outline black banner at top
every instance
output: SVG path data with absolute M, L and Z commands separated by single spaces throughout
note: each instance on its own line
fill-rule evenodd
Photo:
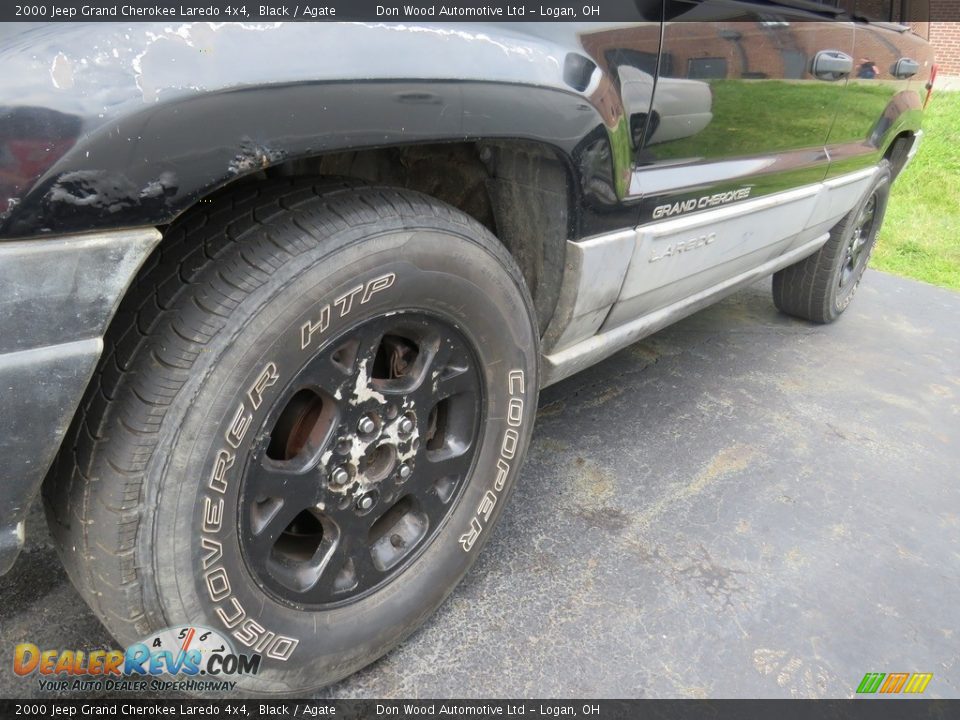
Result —
M 5 0 L 0 6 L 0 22 L 71 22 L 202 21 L 225 22 L 355 21 L 446 22 L 481 21 L 512 22 L 628 22 L 658 20 L 664 11 L 668 20 L 732 20 L 748 8 L 776 14 L 778 4 L 790 10 L 792 19 L 894 22 L 900 23 L 960 21 L 960 0 L 570 0 L 545 0 L 541 2 L 522 0 L 401 1 L 397 0 L 259 0 L 253 3 L 242 0 L 29 0 L 10 2 Z
M 255 3 L 239 0 L 65 0 L 27 0 L 24 4 L 4 5 L 0 9 L 1 21 L 212 21 L 219 22 L 360 21 L 421 21 L 444 22 L 473 21 L 594 21 L 613 22 L 654 19 L 659 16 L 659 2 L 624 0 L 591 0 L 566 3 L 552 1 L 538 2 L 490 0 L 450 2 L 379 0 L 261 0 Z

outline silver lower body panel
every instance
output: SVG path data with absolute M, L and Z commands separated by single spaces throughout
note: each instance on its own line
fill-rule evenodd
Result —
M 829 238 L 829 230 L 855 206 L 871 184 L 877 170 L 872 168 L 826 181 L 703 212 L 657 222 L 637 228 L 569 243 L 567 275 L 555 315 L 544 337 L 542 386 L 548 385 L 585 368 L 636 341 L 754 281 L 794 263 L 817 251 Z
M 542 362 L 542 387 L 546 386 L 572 375 L 607 357 L 617 351 L 673 323 L 682 318 L 708 306 L 727 295 L 757 280 L 769 275 L 814 253 L 825 243 L 829 236 L 825 234 L 766 263 L 735 277 L 629 322 L 599 333 L 560 352 L 544 355 Z

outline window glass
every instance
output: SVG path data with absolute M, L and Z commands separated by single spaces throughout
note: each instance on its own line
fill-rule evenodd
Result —
M 871 20 L 884 21 L 891 21 L 893 18 L 893 12 L 894 0 L 856 0 L 856 14 Z M 899 1 L 895 3 L 899 6 Z
M 727 59 L 719 57 L 705 57 L 701 58 L 689 58 L 688 65 L 687 77 L 691 79 L 722 79 L 727 77 Z

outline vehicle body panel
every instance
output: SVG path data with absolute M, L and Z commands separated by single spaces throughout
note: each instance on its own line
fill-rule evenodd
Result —
M 290 23 L 266 24 L 150 23 L 129 25 L 109 23 L 41 26 L 7 39 L 0 52 L 5 73 L 0 78 L 0 143 L 0 238 L 109 229 L 139 224 L 165 224 L 210 191 L 239 177 L 283 161 L 345 149 L 478 138 L 532 139 L 555 147 L 575 167 L 594 138 L 608 148 L 624 117 L 613 82 L 587 60 L 580 35 L 596 36 L 604 26 L 538 23 L 519 25 L 452 24 L 435 25 Z M 630 33 L 649 26 L 655 54 L 659 43 L 659 0 L 650 1 L 652 22 L 631 25 Z M 623 165 L 619 184 L 624 184 L 628 167 Z M 617 206 L 616 196 L 600 201 Z
M 544 339 L 544 384 L 555 382 L 573 374 L 629 344 L 697 310 L 752 281 L 772 273 L 815 252 L 827 240 L 829 231 L 860 199 L 873 180 L 877 167 L 724 207 L 639 226 L 634 231 L 609 234 L 578 243 L 569 270 L 569 283 L 582 288 L 569 308 L 563 299 L 557 306 L 565 312 L 563 330 L 552 325 Z M 754 251 L 752 264 L 742 264 L 742 247 L 755 241 L 762 232 L 763 248 Z M 621 272 L 599 273 L 595 269 L 604 259 Z M 603 308 L 599 299 L 617 296 L 619 301 Z M 643 303 L 657 309 L 643 312 L 634 306 Z M 704 274 L 712 278 L 712 284 L 702 284 Z M 745 269 L 731 273 L 730 264 Z M 678 284 L 685 292 L 674 291 Z
M 74 414 L 102 351 L 102 335 L 136 269 L 161 236 L 156 230 L 221 186 L 280 163 L 339 150 L 475 139 L 529 139 L 553 148 L 573 178 L 589 177 L 589 182 L 571 181 L 571 237 L 635 224 L 636 208 L 620 202 L 616 189 L 625 187 L 630 162 L 615 163 L 610 148 L 622 143 L 626 131 L 615 83 L 587 59 L 580 36 L 601 37 L 606 25 L 360 24 L 85 23 L 0 26 L 0 268 L 0 339 L 0 377 L 4 411 L 0 434 L 0 573 L 10 567 L 23 540 L 23 518 Z M 616 26 L 616 36 L 651 38 L 658 53 L 660 0 L 651 0 L 649 17 L 638 11 L 639 23 Z M 147 227 L 146 234 L 129 238 L 130 227 Z
M 108 233 L 0 243 L 0 393 L 3 410 L 0 414 L 0 575 L 12 564 L 23 542 L 22 525 L 37 488 L 56 453 L 103 350 L 103 334 L 132 278 L 162 236 L 151 227 Z
M 827 149 L 831 157 L 829 176 L 841 175 L 873 165 L 881 158 L 892 141 L 903 132 L 915 132 L 919 127 L 923 105 L 934 64 L 933 50 L 923 39 L 902 27 L 879 24 L 856 23 L 852 55 L 856 68 L 848 81 L 836 119 L 827 142 Z M 910 76 L 897 72 L 901 60 L 916 61 L 916 73 Z
M 925 43 L 897 30 L 877 34 L 890 57 L 914 57 L 920 66 L 916 78 L 858 83 L 814 81 L 809 75 L 810 55 L 829 46 L 864 52 L 871 34 L 850 23 L 800 23 L 805 11 L 785 7 L 771 20 L 771 4 L 730 0 L 671 0 L 667 5 L 708 22 L 661 22 L 662 0 L 637 0 L 636 23 L 260 24 L 124 23 L 0 26 L 0 269 L 0 380 L 5 418 L 0 430 L 0 573 L 10 566 L 22 540 L 22 520 L 98 361 L 104 333 L 121 297 L 165 226 L 216 189 L 279 164 L 332 152 L 425 143 L 505 140 L 532 141 L 554 151 L 569 175 L 568 232 L 553 317 L 543 324 L 544 384 L 558 380 L 739 287 L 816 251 L 832 225 L 855 204 L 877 161 L 899 133 L 920 131 L 920 91 L 929 76 L 930 52 Z M 774 102 L 743 109 L 730 99 L 758 90 L 771 96 L 809 92 L 809 116 L 802 122 Z M 692 200 L 694 206 L 654 217 L 657 209 Z M 732 191 L 731 200 L 708 200 Z
M 853 24 L 848 22 L 815 23 L 811 12 L 761 3 L 718 0 L 709 3 L 679 0 L 666 17 L 653 107 L 663 106 L 658 99 L 662 86 L 672 94 L 677 82 L 697 82 L 708 88 L 713 100 L 708 123 L 691 125 L 688 113 L 651 114 L 629 191 L 643 196 L 639 225 L 669 218 L 675 219 L 727 204 L 803 186 L 814 190 L 827 174 L 830 159 L 825 146 L 844 91 L 845 79 L 828 83 L 812 75 L 810 58 L 822 51 L 852 46 Z M 640 236 L 619 300 L 602 326 L 608 329 L 664 307 L 745 272 L 789 250 L 806 224 L 812 201 L 785 201 L 750 222 L 735 227 L 724 223 L 715 231 L 701 225 L 698 234 L 676 235 L 672 225 Z M 702 103 L 688 96 L 691 116 L 703 118 Z M 768 219 L 777 216 L 779 221 L 771 226 Z

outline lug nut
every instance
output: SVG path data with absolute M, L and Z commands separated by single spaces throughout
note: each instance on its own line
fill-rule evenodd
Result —
M 358 429 L 361 434 L 369 434 L 373 432 L 376 428 L 376 424 L 373 419 L 369 416 L 365 416 L 359 421 L 358 425 Z
M 330 478 L 332 483 L 337 486 L 345 485 L 349 480 L 349 473 L 344 467 L 337 467 L 331 474 Z
M 398 473 L 401 480 L 406 480 L 410 477 L 412 473 L 412 468 L 408 465 L 405 464 L 400 466 Z
M 412 432 L 414 428 L 414 422 L 408 417 L 404 417 L 399 424 L 399 428 L 400 432 L 404 434 L 408 434 Z
M 373 496 L 367 495 L 358 500 L 358 507 L 362 510 L 369 510 L 374 505 L 374 501 Z

